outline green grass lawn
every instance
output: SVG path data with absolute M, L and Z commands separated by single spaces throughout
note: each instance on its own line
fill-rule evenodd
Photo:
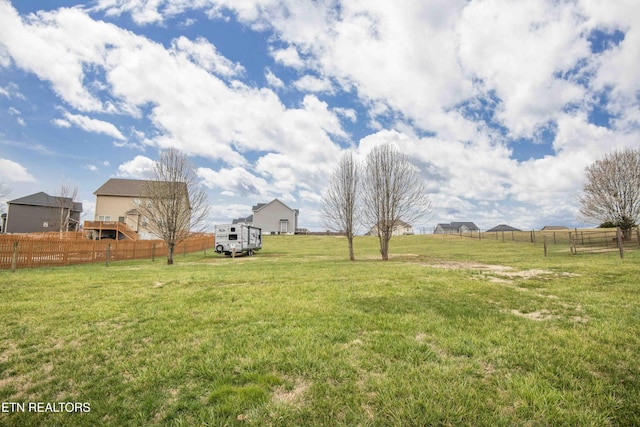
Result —
M 570 256 L 568 246 L 551 246 L 546 259 L 541 246 L 432 236 L 393 237 L 390 262 L 380 262 L 375 238 L 355 238 L 356 262 L 349 262 L 345 239 L 325 236 L 266 236 L 263 250 L 255 256 L 230 259 L 209 252 L 176 257 L 173 267 L 156 260 L 69 267 L 0 272 L 0 425 L 33 426 L 160 425 L 387 426 L 640 425 L 640 252 L 627 252 L 624 261 L 615 253 Z M 85 412 L 29 412 L 29 404 L 86 403 Z M 25 412 L 9 409 L 13 404 L 24 404 Z

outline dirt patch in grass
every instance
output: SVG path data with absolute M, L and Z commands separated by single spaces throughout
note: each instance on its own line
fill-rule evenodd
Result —
M 428 267 L 447 270 L 471 270 L 480 272 L 484 276 L 492 283 L 497 283 L 508 284 L 513 283 L 513 279 L 528 279 L 547 276 L 578 277 L 578 274 L 564 272 L 560 273 L 547 270 L 538 269 L 520 270 L 508 266 L 485 264 L 474 262 L 442 262 L 431 264 L 423 264 Z
M 525 313 L 518 310 L 511 310 L 511 314 L 529 319 L 536 321 L 540 321 L 551 320 L 559 318 L 559 316 L 551 314 L 548 310 L 541 310 L 530 312 Z
M 305 392 L 309 389 L 309 384 L 302 380 L 296 380 L 292 388 L 289 388 L 285 386 L 279 386 L 275 388 L 272 397 L 273 403 L 296 406 L 300 406 L 304 403 L 303 399 Z

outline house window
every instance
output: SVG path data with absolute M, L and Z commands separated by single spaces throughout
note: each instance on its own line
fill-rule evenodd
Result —
M 281 219 L 280 222 L 280 232 L 283 233 L 287 233 L 288 231 L 288 220 L 284 219 Z
M 98 218 L 99 221 L 110 221 L 110 216 L 106 215 L 100 215 Z
M 125 223 L 125 217 L 121 216 L 123 217 L 119 217 L 118 221 L 121 223 Z

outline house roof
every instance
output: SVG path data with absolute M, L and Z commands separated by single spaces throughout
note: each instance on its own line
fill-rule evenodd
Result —
M 116 178 L 111 178 L 93 193 L 95 196 L 115 196 L 138 197 L 144 193 L 144 186 L 147 180 L 122 179 Z
M 558 230 L 568 230 L 569 228 L 565 226 L 545 226 L 541 229 L 544 230 L 551 230 L 549 231 Z
M 39 192 L 23 197 L 6 202 L 9 204 L 48 207 L 59 208 L 63 206 L 69 206 L 70 203 L 73 203 L 71 211 L 82 212 L 82 203 L 78 202 L 72 202 L 72 199 L 67 197 L 51 196 L 43 192 Z
M 274 202 L 278 202 L 286 208 L 296 213 L 300 213 L 298 209 L 293 209 L 288 206 L 277 198 L 268 203 L 259 203 L 256 205 L 252 207 L 252 211 L 255 212 L 260 210 L 269 205 L 273 204 Z
M 485 232 L 494 232 L 513 231 L 521 231 L 521 230 L 505 224 L 500 224 L 490 229 Z
M 251 215 L 245 218 L 240 218 L 234 219 L 232 220 L 232 224 L 248 223 L 252 223 L 253 221 L 253 215 Z
M 466 226 L 468 230 L 473 230 L 475 231 L 480 229 L 472 222 L 451 222 L 450 224 L 444 223 L 437 224 L 437 226 L 439 226 L 444 229 L 450 229 L 459 230 L 462 226 Z

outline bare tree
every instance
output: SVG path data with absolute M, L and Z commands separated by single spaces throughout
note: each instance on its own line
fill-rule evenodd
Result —
M 4 197 L 8 195 L 11 191 L 11 189 L 4 184 L 4 183 L 0 181 L 0 197 Z
M 188 160 L 186 154 L 175 148 L 170 148 L 160 154 L 159 159 L 153 164 L 153 179 L 144 183 L 144 196 L 136 204 L 137 210 L 147 223 L 147 229 L 153 234 L 164 240 L 168 247 L 167 264 L 172 265 L 175 247 L 189 236 L 191 232 L 195 231 L 204 225 L 209 211 L 209 207 L 206 194 L 197 177 L 197 170 Z
M 6 197 L 12 190 L 1 181 L 0 182 L 0 199 Z M 4 212 L 5 206 L 3 202 L 0 206 L 0 212 Z
M 330 230 L 345 233 L 348 241 L 349 255 L 351 261 L 355 260 L 353 245 L 353 241 L 359 223 L 357 198 L 359 185 L 359 168 L 352 152 L 350 151 L 344 153 L 330 179 L 328 188 L 323 199 L 323 206 L 322 215 L 325 226 Z
M 76 197 L 78 193 L 78 186 L 71 186 L 68 182 L 64 181 L 59 186 L 57 199 L 59 211 L 59 221 L 58 219 L 60 238 L 62 238 L 63 232 L 78 229 L 78 224 L 76 219 L 72 217 L 72 214 Z
M 586 182 L 583 187 L 583 191 L 579 199 L 581 205 L 580 212 L 581 217 L 587 221 L 594 220 L 599 223 L 609 222 L 622 229 L 626 239 L 630 237 L 631 229 L 638 224 L 640 217 L 640 149 L 626 149 L 612 151 L 586 168 Z
M 5 207 L 6 205 L 4 200 L 0 200 L 0 214 L 4 215 L 4 217 L 0 219 L 0 234 L 5 233 L 6 222 Z M 4 199 L 11 191 L 11 189 L 5 185 L 1 180 L 0 183 L 0 199 Z
M 401 221 L 409 223 L 413 222 L 430 212 L 431 204 L 424 185 L 417 167 L 410 162 L 408 157 L 398 151 L 392 145 L 384 144 L 373 148 L 366 158 L 362 180 L 362 187 L 364 216 L 377 234 L 380 242 L 380 251 L 383 260 L 388 260 L 389 244 L 394 231 Z

